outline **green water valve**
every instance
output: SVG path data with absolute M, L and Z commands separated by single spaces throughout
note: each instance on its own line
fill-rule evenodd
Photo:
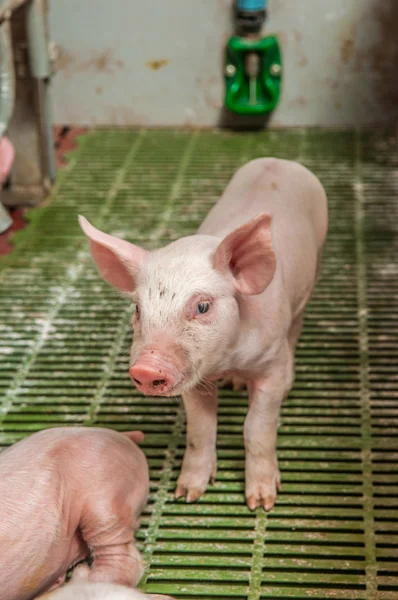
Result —
M 266 115 L 274 110 L 280 98 L 282 73 L 282 66 L 280 46 L 277 38 L 273 35 L 255 39 L 249 37 L 245 38 L 234 36 L 229 39 L 226 49 L 225 58 L 225 105 L 232 112 L 244 115 Z

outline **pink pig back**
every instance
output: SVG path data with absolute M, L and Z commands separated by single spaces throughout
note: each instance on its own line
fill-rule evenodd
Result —
M 149 485 L 148 470 L 145 456 L 137 446 L 125 436 L 107 429 L 91 428 L 56 428 L 37 433 L 0 453 L 0 600 L 30 600 L 47 589 L 75 563 L 88 555 L 88 549 L 79 531 L 82 521 L 93 536 L 98 531 L 99 536 L 114 524 L 108 524 L 110 504 L 116 522 L 123 522 L 133 538 L 133 530 L 147 499 Z M 101 518 L 102 505 L 108 512 Z
M 303 308 L 303 298 L 307 298 L 312 288 L 320 258 L 319 252 L 324 244 L 328 223 L 327 199 L 324 189 L 315 175 L 299 163 L 273 158 L 260 158 L 249 162 L 237 171 L 226 188 L 222 196 L 209 213 L 198 230 L 199 234 L 223 237 L 239 226 L 263 212 L 267 212 L 271 217 L 272 244 L 277 258 L 277 267 L 276 274 L 268 290 L 264 293 L 263 299 L 284 285 L 294 314 Z

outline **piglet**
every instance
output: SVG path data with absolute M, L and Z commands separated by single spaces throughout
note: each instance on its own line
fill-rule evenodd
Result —
M 108 429 L 69 427 L 44 430 L 24 439 L 2 452 L 0 458 L 0 600 L 30 600 L 64 580 L 68 569 L 91 554 L 93 561 L 88 578 L 92 582 L 110 582 L 135 587 L 144 572 L 140 555 L 135 545 L 135 532 L 139 525 L 139 516 L 146 503 L 149 491 L 149 480 L 147 463 L 144 455 L 134 442 L 141 442 L 144 436 L 140 431 L 123 434 Z
M 71 582 L 62 587 L 57 588 L 56 590 L 41 596 L 36 600 L 175 600 L 169 596 L 157 595 L 147 595 L 134 589 L 111 583 L 98 583 L 86 582 L 90 571 L 85 565 L 79 565 L 73 573 Z
M 173 396 L 182 393 L 187 419 L 187 446 L 176 490 L 176 498 L 185 496 L 188 503 L 200 497 L 216 475 L 217 380 L 228 378 L 237 386 L 242 382 L 249 388 L 249 410 L 244 424 L 246 497 L 250 510 L 262 505 L 268 511 L 274 504 L 280 480 L 276 451 L 277 431 L 282 400 L 288 394 L 294 379 L 295 350 L 302 326 L 304 310 L 310 298 L 319 270 L 322 250 L 327 231 L 327 199 L 322 185 L 312 173 L 298 163 L 274 158 L 253 160 L 239 169 L 195 235 L 181 238 L 160 249 L 151 252 L 98 230 L 80 216 L 80 225 L 90 241 L 91 253 L 99 271 L 106 281 L 130 295 L 137 308 L 133 317 L 134 339 L 131 350 L 130 375 L 139 390 L 148 395 Z
M 136 590 L 115 584 L 97 583 L 87 583 L 75 584 L 71 583 L 61 588 L 59 588 L 54 592 L 40 597 L 36 600 L 175 600 L 169 596 L 157 595 L 150 595 L 144 594 Z

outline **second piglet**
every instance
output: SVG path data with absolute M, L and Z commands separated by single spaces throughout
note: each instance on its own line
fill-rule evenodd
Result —
M 112 583 L 97 582 L 95 583 L 88 581 L 90 574 L 90 568 L 83 564 L 78 566 L 73 572 L 71 581 L 65 585 L 34 600 L 176 600 L 169 596 L 159 595 L 148 595 L 136 589 Z
M 93 561 L 87 579 L 93 582 L 110 582 L 133 587 L 138 583 L 143 573 L 141 557 L 135 545 L 135 531 L 138 527 L 140 514 L 147 501 L 149 486 L 148 468 L 144 453 L 134 444 L 143 440 L 142 432 L 119 433 L 108 429 L 71 427 L 45 430 L 30 436 L 0 453 L 0 600 L 30 600 L 64 580 L 68 569 L 91 554 Z
M 281 402 L 291 388 L 294 377 L 294 356 L 305 309 L 317 277 L 327 226 L 327 200 L 322 186 L 315 176 L 298 163 L 270 158 L 251 161 L 238 171 L 195 235 L 182 238 L 158 250 L 149 252 L 137 246 L 100 231 L 80 217 L 80 224 L 90 240 L 91 253 L 100 272 L 107 282 L 130 294 L 136 305 L 130 375 L 137 386 L 144 394 L 170 396 L 182 393 L 187 417 L 187 445 L 181 473 L 177 482 L 176 497 L 185 496 L 188 502 L 199 498 L 216 474 L 217 379 L 226 378 L 243 381 L 248 385 L 249 407 L 244 426 L 246 495 L 249 508 L 272 508 L 280 482 L 276 451 L 276 442 Z
M 148 595 L 133 589 L 113 584 L 100 583 L 76 584 L 72 583 L 56 590 L 55 592 L 41 596 L 36 600 L 175 600 L 169 596 L 157 595 Z

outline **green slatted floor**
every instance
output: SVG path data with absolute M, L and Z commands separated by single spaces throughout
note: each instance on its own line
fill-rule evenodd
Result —
M 0 442 L 4 446 L 42 428 L 70 424 L 98 424 L 119 429 L 141 428 L 147 435 L 144 447 L 151 466 L 152 494 L 139 535 L 147 566 L 145 588 L 185 599 L 349 599 L 398 599 L 398 156 L 396 140 L 390 132 L 334 132 L 298 130 L 257 134 L 237 134 L 213 132 L 108 130 L 93 132 L 83 138 L 57 182 L 49 205 L 32 213 L 32 226 L 18 235 L 16 252 L 0 261 Z M 100 280 L 89 257 L 87 243 L 77 225 L 77 211 L 108 232 L 154 247 L 194 230 L 225 187 L 235 170 L 247 160 L 266 154 L 300 160 L 320 177 L 327 189 L 330 206 L 330 229 L 320 282 L 307 313 L 305 329 L 298 348 L 296 385 L 284 405 L 279 440 L 279 454 L 284 488 L 272 513 L 250 513 L 244 505 L 242 427 L 247 405 L 246 395 L 225 391 L 221 393 L 218 443 L 219 469 L 217 482 L 197 504 L 174 503 L 172 493 L 182 459 L 185 436 L 184 414 L 179 400 L 141 398 L 128 379 L 129 311 L 126 301 Z

